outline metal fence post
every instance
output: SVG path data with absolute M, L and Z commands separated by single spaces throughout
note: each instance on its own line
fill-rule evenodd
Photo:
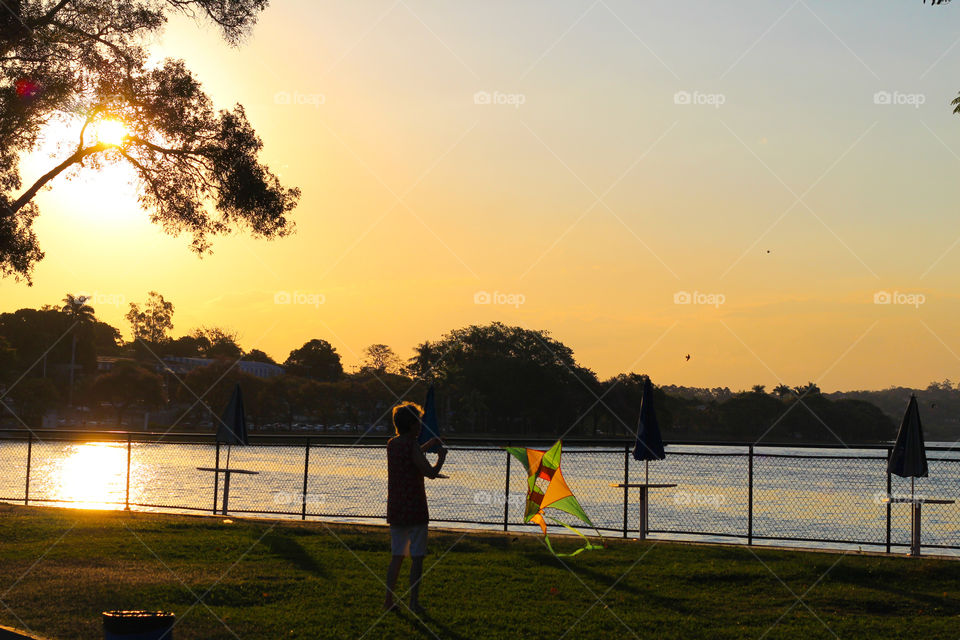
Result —
M 891 554 L 891 503 L 890 501 L 892 489 L 892 478 L 889 469 L 886 474 L 886 490 L 888 499 L 886 503 L 886 552 Z M 892 455 L 892 448 L 888 448 L 888 461 Z
M 629 445 L 625 445 L 624 454 L 624 477 L 623 500 L 623 538 L 627 538 L 628 534 L 628 489 L 627 485 L 629 484 L 629 457 L 630 450 Z
M 124 510 L 130 511 L 130 484 L 131 462 L 132 435 L 128 433 L 127 444 L 127 457 L 126 480 L 126 489 L 125 506 Z
M 504 512 L 503 529 L 506 533 L 508 529 L 509 503 L 511 461 L 512 455 L 509 451 L 506 451 L 507 460 L 506 465 L 504 503 Z M 508 446 L 511 444 L 508 440 Z
M 219 439 L 216 443 L 215 472 L 214 470 L 215 484 L 214 491 L 213 512 L 216 516 L 218 505 L 219 479 L 220 444 Z
M 25 489 L 24 505 L 27 506 L 29 500 L 30 478 L 32 455 L 32 446 L 33 434 L 31 433 L 28 437 L 28 447 L 26 468 Z
M 306 516 L 307 504 L 308 474 L 309 466 L 310 444 L 310 440 L 307 439 L 305 450 L 305 457 L 304 468 L 303 483 L 302 500 L 301 519 L 305 520 Z
M 754 446 L 750 444 L 748 452 L 748 545 L 752 545 L 753 539 L 753 513 L 754 491 Z

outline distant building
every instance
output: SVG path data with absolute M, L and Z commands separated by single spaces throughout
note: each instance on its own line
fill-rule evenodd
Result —
M 215 359 L 208 358 L 167 356 L 162 359 L 163 364 L 157 363 L 155 369 L 161 373 L 168 369 L 178 375 L 184 375 L 197 368 L 214 363 Z M 284 373 L 284 369 L 278 365 L 267 363 L 241 360 L 237 363 L 236 368 L 248 374 L 263 378 L 270 378 Z M 119 357 L 97 356 L 97 371 L 103 373 L 112 370 L 117 361 L 130 359 Z
M 97 368 L 98 372 L 105 372 L 110 371 L 118 360 L 123 360 L 124 358 L 113 357 L 107 356 L 97 356 Z
M 164 365 L 175 374 L 185 374 L 197 368 L 209 365 L 217 361 L 209 358 L 167 356 L 163 358 Z M 268 378 L 283 374 L 284 370 L 281 366 L 269 363 L 241 360 L 237 363 L 236 368 L 248 374 L 263 378 Z

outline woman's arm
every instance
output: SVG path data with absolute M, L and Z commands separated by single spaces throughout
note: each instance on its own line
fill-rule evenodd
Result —
M 422 450 L 418 447 L 414 446 L 412 449 L 413 460 L 415 465 L 422 474 L 426 477 L 434 479 L 438 476 L 446 458 L 446 449 L 441 448 L 438 454 L 438 460 L 435 465 L 431 465 L 425 456 Z
M 443 444 L 439 437 L 434 437 L 424 443 L 420 448 L 421 451 L 425 453 L 435 445 Z

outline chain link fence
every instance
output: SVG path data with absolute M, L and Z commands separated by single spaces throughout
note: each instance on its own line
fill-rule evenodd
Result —
M 910 480 L 886 474 L 887 447 L 857 449 L 766 447 L 732 444 L 669 445 L 665 461 L 634 462 L 628 444 L 566 442 L 561 466 L 573 492 L 602 534 L 632 538 L 642 533 L 660 538 L 831 547 L 855 546 L 871 550 L 902 551 L 910 546 L 910 505 L 885 503 L 885 498 L 910 496 Z M 40 434 L 0 433 L 0 502 L 189 513 L 223 513 L 226 496 L 224 467 L 231 469 L 227 513 L 272 517 L 381 523 L 385 521 L 387 480 L 385 444 L 346 444 L 319 438 L 255 438 L 252 446 L 214 445 L 207 436 L 102 433 L 81 437 L 59 433 Z M 426 482 L 432 522 L 448 526 L 508 530 L 533 530 L 523 522 L 527 471 L 497 443 L 470 445 L 451 444 L 444 472 L 449 478 Z M 945 448 L 929 447 L 929 477 L 915 481 L 914 495 L 927 499 L 955 499 L 960 491 L 960 455 Z M 955 504 L 930 504 L 923 507 L 922 546 L 945 554 L 960 549 L 960 508 Z M 619 483 L 676 485 L 649 489 L 646 531 L 640 532 L 639 490 L 611 486 Z M 583 530 L 585 525 L 560 512 L 554 516 Z

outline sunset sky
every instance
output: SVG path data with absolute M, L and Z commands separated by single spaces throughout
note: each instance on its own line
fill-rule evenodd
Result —
M 238 235 L 215 240 L 213 255 L 199 259 L 189 251 L 189 237 L 170 238 L 146 219 L 126 170 L 81 171 L 42 194 L 36 230 L 47 256 L 34 272 L 34 286 L 0 280 L 3 311 L 55 302 L 66 293 L 92 293 L 97 316 L 127 331 L 126 307 L 155 289 L 175 304 L 175 336 L 202 325 L 236 329 L 244 349 L 260 348 L 279 360 L 313 336 L 333 342 L 349 369 L 369 343 L 388 343 L 405 359 L 415 344 L 464 325 L 494 321 L 548 330 L 602 377 L 629 371 L 648 373 L 657 384 L 740 387 L 818 382 L 824 390 L 917 386 L 948 377 L 960 382 L 960 215 L 960 119 L 948 106 L 960 87 L 960 6 L 930 7 L 917 0 L 897 2 L 669 2 L 476 2 L 276 0 L 243 46 L 232 50 L 211 27 L 175 20 L 154 47 L 156 58 L 183 57 L 221 108 L 240 102 L 265 143 L 264 158 L 287 184 L 303 190 L 294 236 L 269 243 Z M 24 160 L 28 182 L 52 166 L 58 128 L 42 151 Z

